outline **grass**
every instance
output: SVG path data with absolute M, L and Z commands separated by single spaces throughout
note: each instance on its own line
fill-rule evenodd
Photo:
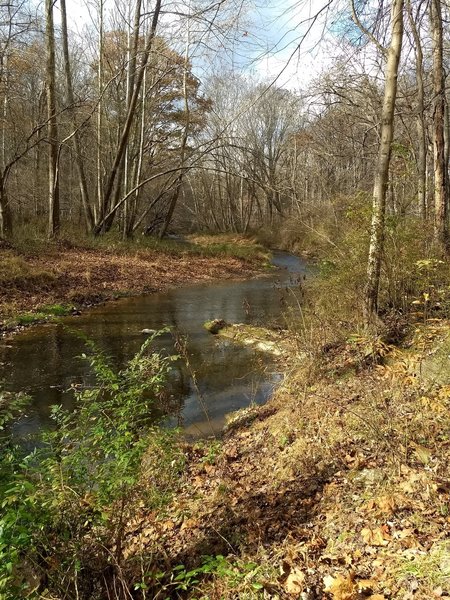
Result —
M 27 226 L 18 230 L 12 242 L 13 248 L 23 256 L 38 256 L 60 251 L 61 247 L 69 249 L 98 250 L 109 251 L 119 254 L 156 252 L 172 256 L 185 256 L 193 255 L 203 257 L 223 257 L 238 258 L 249 261 L 269 263 L 270 253 L 252 237 L 248 236 L 232 234 L 214 234 L 190 235 L 177 239 L 166 238 L 161 240 L 153 236 L 138 236 L 130 240 L 123 240 L 119 232 L 113 231 L 101 236 L 94 237 L 85 233 L 82 229 L 78 231 L 72 227 L 68 230 L 62 229 L 59 240 L 48 241 L 42 228 Z
M 45 305 L 41 307 L 34 312 L 26 312 L 15 316 L 7 321 L 7 326 L 11 328 L 17 325 L 21 326 L 25 326 L 46 321 L 55 320 L 61 317 L 66 316 L 72 313 L 73 307 L 68 305 L 55 304 L 53 305 Z
M 23 256 L 19 256 L 12 250 L 0 251 L 0 286 L 22 286 L 27 280 L 40 281 L 44 282 L 53 280 L 55 276 L 52 272 L 46 269 L 38 268 L 34 265 L 29 263 Z
M 447 589 L 450 583 L 450 543 L 445 541 L 434 544 L 428 553 L 423 553 L 403 558 L 400 563 L 396 572 L 397 576 L 401 579 L 409 579 L 413 577 L 431 590 L 440 587 Z

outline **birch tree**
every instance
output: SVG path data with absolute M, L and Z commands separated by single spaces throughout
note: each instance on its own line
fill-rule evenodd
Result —
M 46 84 L 47 104 L 49 156 L 48 161 L 48 238 L 56 237 L 59 233 L 60 225 L 59 188 L 58 173 L 58 138 L 56 96 L 55 42 L 54 23 L 53 16 L 54 0 L 46 0 Z

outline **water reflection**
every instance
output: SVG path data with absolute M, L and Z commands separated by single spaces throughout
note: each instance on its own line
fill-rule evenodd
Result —
M 204 330 L 202 326 L 207 319 L 222 318 L 230 322 L 273 323 L 280 319 L 284 306 L 294 301 L 293 295 L 285 290 L 297 286 L 298 279 L 306 274 L 306 266 L 299 258 L 277 252 L 273 262 L 284 269 L 271 276 L 244 282 L 228 282 L 180 287 L 164 293 L 122 300 L 92 309 L 78 317 L 65 318 L 62 324 L 51 324 L 33 328 L 11 340 L 0 344 L 0 378 L 4 380 L 6 388 L 13 391 L 24 390 L 32 397 L 31 411 L 16 424 L 15 432 L 18 436 L 50 426 L 50 406 L 60 404 L 69 409 L 73 407 L 74 398 L 69 386 L 74 383 L 89 383 L 92 377 L 87 363 L 79 358 L 84 350 L 84 342 L 69 329 L 77 329 L 90 338 L 121 367 L 139 348 L 143 341 L 142 328 L 157 329 L 168 326 L 187 339 L 187 348 L 191 370 L 181 361 L 177 362 L 169 383 L 168 393 L 179 406 L 178 415 L 171 421 L 182 423 L 193 436 L 199 431 L 206 435 L 211 428 L 218 432 L 224 424 L 224 414 L 253 402 L 263 403 L 271 392 L 277 376 L 273 373 L 269 359 L 251 350 L 221 341 Z M 175 353 L 173 333 L 166 333 L 154 341 L 155 349 Z M 190 370 L 195 371 L 197 384 L 195 386 Z

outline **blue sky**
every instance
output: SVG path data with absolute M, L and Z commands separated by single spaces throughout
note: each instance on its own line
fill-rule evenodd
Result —
M 254 11 L 256 36 L 259 36 L 260 50 L 253 54 L 253 62 L 250 66 L 260 77 L 271 79 L 278 77 L 277 83 L 281 86 L 297 89 L 303 88 L 324 69 L 330 65 L 333 57 L 329 47 L 330 32 L 329 28 L 332 21 L 332 10 L 336 0 L 330 7 L 325 0 L 302 0 L 298 1 L 278 0 L 267 5 L 256 6 Z
M 228 39 L 221 50 L 219 43 L 214 53 L 208 54 L 202 47 L 198 47 L 196 60 L 205 73 L 212 63 L 220 62 L 223 68 L 233 68 L 263 80 L 277 80 L 277 84 L 294 90 L 303 88 L 324 69 L 330 65 L 333 58 L 330 46 L 323 38 L 331 37 L 330 29 L 333 18 L 331 12 L 340 0 L 333 0 L 332 6 L 327 8 L 327 0 L 276 0 L 271 2 L 264 0 L 229 0 L 235 2 L 234 7 L 240 7 L 239 16 L 234 15 L 237 27 L 234 39 Z M 89 12 L 86 6 L 86 0 L 68 0 L 69 26 L 75 32 L 90 22 Z M 182 46 L 183 31 L 179 34 L 169 36 Z M 163 6 L 173 7 L 173 0 L 163 0 Z M 188 0 L 179 5 L 186 11 L 189 4 Z M 233 7 L 230 9 L 230 19 L 233 20 Z M 107 5 L 111 6 L 114 0 L 107 0 Z M 97 0 L 87 0 L 93 6 Z M 91 10 L 91 14 L 95 16 L 95 10 Z

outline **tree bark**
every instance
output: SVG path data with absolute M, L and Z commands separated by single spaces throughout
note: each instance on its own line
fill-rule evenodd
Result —
M 55 44 L 53 14 L 53 6 L 54 0 L 46 0 L 46 74 L 47 96 L 48 134 L 49 139 L 48 182 L 49 217 L 48 224 L 48 237 L 51 238 L 58 236 L 60 225 L 59 187 L 58 178 L 58 156 L 59 152 L 58 143 L 58 133 L 56 113 L 56 85 L 55 62 Z
M 89 199 L 89 195 L 87 181 L 81 151 L 78 129 L 75 116 L 75 102 L 70 61 L 68 42 L 66 3 L 65 0 L 60 0 L 62 39 L 67 99 L 70 111 L 71 125 L 74 131 L 73 140 L 73 146 L 75 155 L 75 159 L 78 175 L 81 198 L 86 224 L 87 230 L 92 232 L 94 225 L 94 219 Z
M 407 0 L 407 10 L 412 33 L 413 33 L 416 63 L 417 108 L 416 125 L 418 147 L 417 162 L 418 184 L 418 204 L 420 215 L 424 221 L 427 216 L 426 185 L 426 149 L 427 151 L 424 99 L 424 80 L 423 76 L 424 70 L 422 44 L 413 14 L 411 4 L 411 0 Z
M 448 201 L 447 173 L 445 159 L 445 136 L 444 132 L 445 124 L 445 80 L 443 62 L 443 41 L 442 18 L 442 8 L 440 0 L 431 0 L 430 7 L 430 19 L 432 39 L 433 65 L 433 84 L 434 94 L 433 127 L 434 173 L 434 235 L 437 248 L 440 254 L 445 255 L 448 251 L 447 205 Z
M 98 41 L 99 53 L 97 71 L 97 89 L 98 95 L 97 118 L 97 153 L 96 157 L 97 165 L 97 179 L 96 183 L 97 189 L 97 203 L 94 212 L 94 216 L 96 224 L 103 218 L 103 187 L 102 164 L 103 132 L 103 49 L 104 9 L 104 0 L 99 0 L 99 13 L 98 36 Z
M 367 326 L 371 323 L 378 310 L 379 289 L 382 257 L 383 253 L 386 201 L 386 194 L 388 182 L 392 140 L 394 131 L 394 114 L 397 91 L 397 79 L 403 36 L 403 16 L 404 0 L 393 0 L 391 12 L 391 28 L 392 34 L 390 46 L 387 52 L 387 59 L 383 105 L 381 117 L 381 138 L 374 184 L 371 232 L 368 261 L 367 282 L 365 293 L 365 320 Z
M 0 185 L 0 239 L 11 237 L 13 230 L 12 214 L 9 203 L 4 183 L 1 180 Z

